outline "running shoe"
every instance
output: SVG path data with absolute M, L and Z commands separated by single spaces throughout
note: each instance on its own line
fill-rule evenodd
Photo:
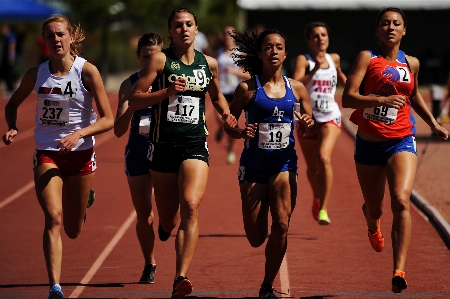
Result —
M 90 189 L 90 192 L 88 200 L 87 208 L 91 207 L 94 202 L 95 198 L 95 191 L 92 189 Z
M 144 284 L 153 284 L 154 282 L 154 275 L 156 272 L 156 265 L 150 264 L 145 265 L 145 266 L 141 277 L 139 283 Z
M 183 298 L 188 295 L 193 291 L 193 287 L 192 283 L 188 280 L 188 278 L 183 276 L 179 276 L 174 282 L 173 286 L 172 299 L 179 299 Z
M 226 160 L 228 164 L 234 164 L 236 159 L 236 156 L 234 152 L 229 152 L 227 155 L 227 156 Z
M 383 250 L 384 246 L 384 239 L 380 229 L 380 219 L 377 220 L 378 227 L 376 232 L 374 233 L 371 232 L 369 228 L 368 233 L 368 235 L 370 243 L 372 247 L 376 252 L 380 252 Z
M 392 291 L 395 293 L 399 293 L 403 290 L 407 288 L 407 282 L 405 278 L 405 272 L 397 269 L 394 272 L 392 280 Z
M 277 299 L 280 297 L 278 297 L 274 294 L 274 290 L 271 284 L 269 283 L 263 283 L 259 291 L 259 297 L 257 298 L 264 299 Z
M 319 221 L 318 216 L 320 209 L 320 200 L 319 198 L 315 198 L 313 199 L 312 210 L 312 214 L 315 221 Z
M 163 242 L 168 240 L 171 235 L 171 232 L 166 232 L 162 227 L 161 223 L 159 223 L 158 226 L 158 236 L 161 241 L 163 241 Z
M 52 283 L 52 285 L 49 291 L 49 294 L 48 299 L 60 299 L 64 298 L 64 294 L 63 293 L 60 285 L 58 284 Z
M 331 222 L 330 218 L 329 218 L 326 210 L 320 210 L 318 216 L 318 223 L 321 225 L 329 225 Z

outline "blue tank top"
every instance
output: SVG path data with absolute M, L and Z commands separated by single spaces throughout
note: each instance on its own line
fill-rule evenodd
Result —
M 289 81 L 287 77 L 283 76 L 286 87 L 286 93 L 284 97 L 277 99 L 268 97 L 257 76 L 255 78 L 257 88 L 252 99 L 249 104 L 245 109 L 246 120 L 246 124 L 257 123 L 258 129 L 254 138 L 245 141 L 244 148 L 241 157 L 241 165 L 254 168 L 271 168 L 270 165 L 260 165 L 263 160 L 254 158 L 259 157 L 267 161 L 276 168 L 280 163 L 284 164 L 289 157 L 296 158 L 295 145 L 295 141 L 293 133 L 293 125 L 294 115 L 293 113 L 294 105 L 297 101 Z
M 144 150 L 148 149 L 150 143 L 149 138 L 149 129 L 151 118 L 151 107 L 141 109 L 139 110 L 135 110 L 131 119 L 130 129 L 129 133 L 129 137 L 127 147 L 133 149 L 140 149 Z M 139 77 L 139 72 L 137 72 L 132 74 L 129 78 L 133 88 Z

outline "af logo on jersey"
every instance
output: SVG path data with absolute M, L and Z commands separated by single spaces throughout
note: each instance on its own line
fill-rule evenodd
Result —
M 284 115 L 284 111 L 280 111 L 277 106 L 276 106 L 272 115 L 273 116 L 274 116 L 278 117 L 278 121 L 281 121 L 281 119 L 283 116 Z

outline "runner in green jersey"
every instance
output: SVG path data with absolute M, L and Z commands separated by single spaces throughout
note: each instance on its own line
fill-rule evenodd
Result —
M 199 234 L 198 225 L 198 210 L 206 189 L 209 157 L 206 141 L 207 131 L 205 123 L 205 95 L 208 91 L 213 106 L 222 117 L 225 126 L 235 127 L 237 122 L 234 116 L 230 114 L 227 102 L 220 90 L 218 79 L 218 64 L 214 58 L 204 55 L 194 50 L 194 39 L 198 32 L 197 19 L 193 12 L 185 7 L 173 10 L 168 19 L 168 32 L 171 43 L 170 48 L 151 56 L 134 88 L 129 104 L 133 110 L 153 106 L 152 121 L 150 132 L 152 142 L 148 156 L 151 175 L 153 179 L 155 198 L 160 221 L 158 230 L 159 238 L 164 241 L 170 237 L 170 232 L 179 223 L 176 239 L 176 270 L 172 298 L 181 298 L 191 293 L 193 288 L 186 276 L 193 257 Z M 152 93 L 147 92 L 152 86 Z

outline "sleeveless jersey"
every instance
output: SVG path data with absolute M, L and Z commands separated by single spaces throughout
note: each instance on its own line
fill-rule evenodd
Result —
M 135 110 L 131 119 L 130 126 L 129 136 L 127 146 L 127 148 L 138 149 L 147 149 L 150 143 L 149 139 L 149 134 L 151 118 L 151 107 Z M 133 88 L 139 77 L 139 72 L 137 72 L 132 74 L 129 79 Z
M 217 57 L 218 67 L 218 76 L 220 88 L 224 95 L 230 95 L 234 94 L 236 88 L 240 82 L 240 78 L 236 75 L 232 73 L 226 71 L 227 68 L 239 68 L 234 62 L 232 58 L 224 51 Z
M 380 96 L 401 95 L 406 96 L 406 106 L 400 109 L 388 108 L 383 106 L 360 109 L 356 109 L 351 115 L 350 120 L 356 124 L 362 131 L 377 137 L 388 138 L 401 138 L 415 134 L 415 120 L 412 113 L 411 106 L 410 97 L 414 87 L 414 75 L 410 69 L 404 52 L 399 50 L 397 59 L 393 62 L 388 62 L 374 49 L 370 49 L 371 59 L 360 89 L 360 95 L 376 95 Z
M 326 52 L 325 57 L 328 63 L 329 67 L 325 69 L 320 68 L 306 85 L 310 100 L 310 104 L 312 108 L 315 119 L 319 122 L 326 122 L 341 117 L 341 112 L 339 107 L 335 100 L 335 95 L 337 83 L 337 71 L 332 57 Z M 306 59 L 307 57 L 309 67 L 308 72 L 312 71 L 315 65 L 314 61 L 310 55 L 306 54 Z
M 42 63 L 38 68 L 37 80 L 34 89 L 38 94 L 35 119 L 36 125 L 34 132 L 35 137 L 36 149 L 41 150 L 59 150 L 56 146 L 63 137 L 72 133 L 80 129 L 88 126 L 96 121 L 97 116 L 93 109 L 93 95 L 84 87 L 81 76 L 83 66 L 86 60 L 76 55 L 73 64 L 68 74 L 62 77 L 58 77 L 51 74 L 49 68 L 49 61 Z M 94 136 L 79 139 L 73 150 L 85 150 L 93 147 L 95 143 Z
M 286 92 L 285 96 L 279 99 L 275 99 L 268 97 L 261 84 L 258 76 L 255 76 L 257 87 L 253 98 L 245 110 L 246 124 L 258 123 L 258 129 L 254 138 L 245 140 L 244 147 L 241 157 L 240 165 L 253 168 L 270 168 L 270 165 L 260 165 L 261 159 L 254 159 L 258 156 L 271 161 L 275 167 L 290 157 L 296 158 L 295 146 L 295 142 L 293 134 L 293 121 L 294 117 L 293 110 L 297 100 L 287 77 L 283 76 L 286 87 Z
M 152 85 L 152 91 L 157 91 L 166 88 L 172 84 L 178 76 L 186 79 L 186 87 L 185 91 L 165 99 L 161 102 L 152 106 L 152 120 L 150 129 L 151 141 L 155 143 L 195 143 L 204 142 L 208 133 L 205 118 L 205 99 L 209 84 L 212 77 L 206 58 L 202 53 L 195 51 L 195 55 L 194 62 L 190 65 L 185 64 L 175 56 L 171 48 L 162 50 L 166 57 L 165 67 L 162 74 L 157 77 Z

